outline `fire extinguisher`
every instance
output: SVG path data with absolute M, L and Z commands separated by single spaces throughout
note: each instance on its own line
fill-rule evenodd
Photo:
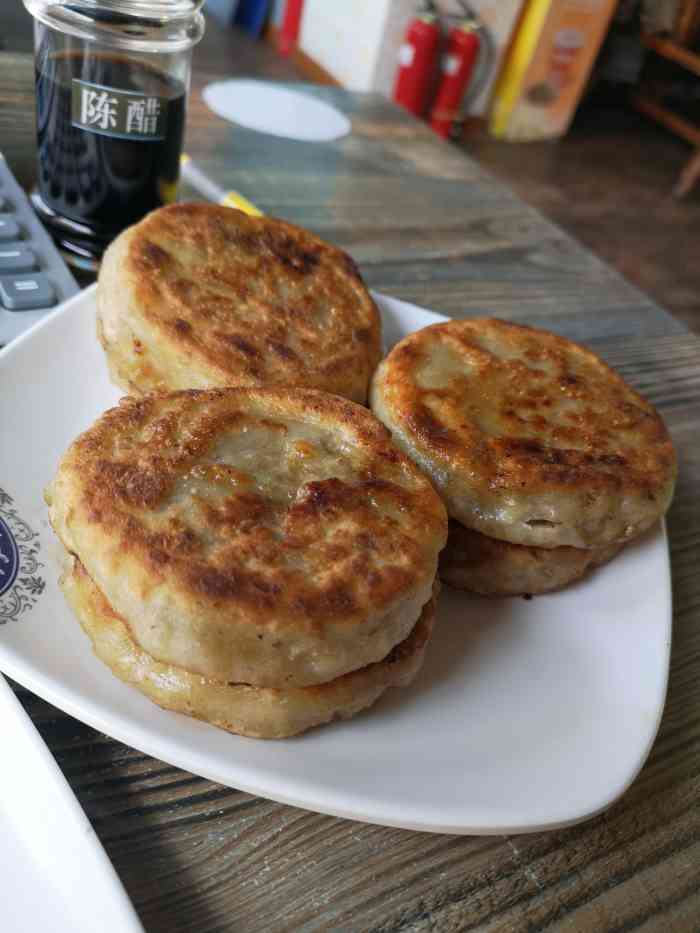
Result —
M 394 101 L 419 117 L 423 117 L 426 112 L 437 63 L 441 37 L 440 25 L 434 3 L 429 0 L 424 5 L 424 10 L 411 21 L 399 51 L 399 65 L 396 76 L 393 93 Z
M 296 46 L 299 33 L 303 9 L 303 0 L 287 0 L 281 25 L 278 42 L 278 50 L 281 55 L 285 56 L 289 56 Z
M 483 59 L 490 47 L 485 29 L 473 16 L 466 5 L 461 3 L 466 16 L 449 30 L 446 49 L 441 60 L 441 74 L 437 92 L 430 114 L 430 124 L 433 130 L 444 138 L 449 138 L 455 123 L 459 120 L 467 91 L 471 97 L 480 89 L 481 81 L 472 82 L 472 78 L 476 78 L 475 67 L 481 58 L 480 69 L 484 76 Z

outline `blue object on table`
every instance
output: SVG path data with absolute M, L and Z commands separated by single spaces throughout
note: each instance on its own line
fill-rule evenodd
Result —
M 228 26 L 232 25 L 235 16 L 239 5 L 239 0 L 207 0 L 205 8 L 205 12 L 210 15 L 224 25 Z
M 234 19 L 234 24 L 244 29 L 254 37 L 258 37 L 261 33 L 266 20 L 267 15 L 270 5 L 270 0 L 240 0 Z

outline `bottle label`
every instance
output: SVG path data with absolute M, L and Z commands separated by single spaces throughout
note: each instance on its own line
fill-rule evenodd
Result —
M 132 91 L 123 90 L 83 81 L 79 79 L 72 79 L 72 125 L 105 136 L 151 141 L 165 139 L 166 133 L 168 99 Z

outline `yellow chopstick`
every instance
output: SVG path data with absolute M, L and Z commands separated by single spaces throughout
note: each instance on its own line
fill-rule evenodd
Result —
M 239 192 L 231 190 L 227 191 L 217 184 L 202 171 L 193 161 L 189 155 L 183 153 L 181 161 L 182 178 L 192 187 L 209 200 L 227 207 L 236 208 L 252 216 L 263 216 L 263 212 L 247 198 Z

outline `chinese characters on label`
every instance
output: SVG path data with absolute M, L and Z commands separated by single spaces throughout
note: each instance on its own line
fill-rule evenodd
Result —
M 127 134 L 133 132 L 153 136 L 157 131 L 158 117 L 160 113 L 160 101 L 156 98 L 147 98 L 139 100 L 128 101 L 126 125 Z
M 81 122 L 85 127 L 96 126 L 104 130 L 116 127 L 116 117 L 118 102 L 116 98 L 108 96 L 106 91 L 100 92 L 86 88 L 82 88 Z
M 74 79 L 72 98 L 72 123 L 82 128 L 107 135 L 148 140 L 164 138 L 167 109 L 166 102 L 157 97 L 143 95 L 139 93 L 105 88 Z

